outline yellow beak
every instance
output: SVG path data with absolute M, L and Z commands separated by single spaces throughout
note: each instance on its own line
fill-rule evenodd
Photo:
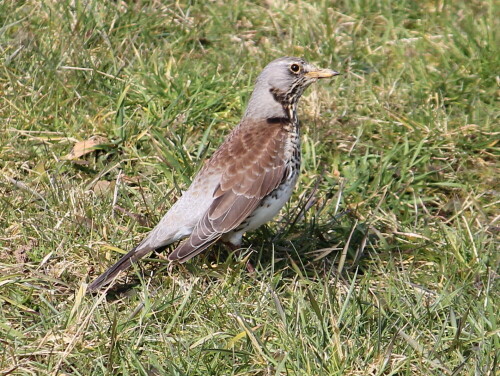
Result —
M 330 69 L 317 69 L 308 72 L 304 74 L 306 77 L 311 78 L 329 78 L 341 74 L 337 72 Z

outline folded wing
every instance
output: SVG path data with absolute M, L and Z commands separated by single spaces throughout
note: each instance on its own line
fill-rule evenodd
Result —
M 285 152 L 287 132 L 284 122 L 253 121 L 252 124 L 241 124 L 231 135 L 210 161 L 212 163 L 225 163 L 221 179 L 213 194 L 213 202 L 195 227 L 190 237 L 180 245 L 169 255 L 169 259 L 173 261 L 184 262 L 203 251 L 225 234 L 235 229 L 247 219 L 260 204 L 262 200 L 281 184 L 287 173 L 286 156 Z

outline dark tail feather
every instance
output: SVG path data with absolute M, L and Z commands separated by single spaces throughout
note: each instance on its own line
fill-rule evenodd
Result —
M 153 250 L 148 247 L 142 248 L 144 249 L 139 249 L 140 246 L 138 246 L 119 259 L 119 261 L 111 267 L 105 272 L 92 282 L 88 287 L 87 292 L 93 292 L 112 281 L 120 272 L 129 268 L 132 263 L 140 259 Z

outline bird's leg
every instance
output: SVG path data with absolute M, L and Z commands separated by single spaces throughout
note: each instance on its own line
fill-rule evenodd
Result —
M 221 240 L 222 245 L 226 248 L 231 252 L 234 252 L 241 248 L 241 244 L 235 244 L 229 241 L 225 240 Z M 255 273 L 255 269 L 251 263 L 249 259 L 247 259 L 246 264 L 246 268 L 247 272 L 251 273 Z
M 255 269 L 250 261 L 251 260 L 247 260 L 246 266 L 247 272 L 251 274 L 255 273 Z

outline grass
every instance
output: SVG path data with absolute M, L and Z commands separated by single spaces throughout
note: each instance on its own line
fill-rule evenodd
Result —
M 408 1 L 402 0 L 306 1 L 165 2 L 155 1 L 5 1 L 0 3 L 0 375 L 497 375 L 500 355 L 498 251 L 499 27 L 499 7 L 494 1 Z M 257 74 L 272 58 L 293 54 L 344 73 L 331 83 L 322 82 L 308 90 L 300 105 L 303 134 L 303 171 L 296 193 L 275 222 L 247 236 L 243 252 L 231 254 L 218 246 L 182 267 L 169 268 L 161 256 L 143 262 L 123 280 L 134 284 L 123 294 L 84 296 L 86 284 L 139 241 L 179 196 L 197 170 L 239 120 Z M 76 143 L 100 135 L 96 146 L 79 156 L 69 155 Z M 250 275 L 244 268 L 248 257 L 257 271 Z

